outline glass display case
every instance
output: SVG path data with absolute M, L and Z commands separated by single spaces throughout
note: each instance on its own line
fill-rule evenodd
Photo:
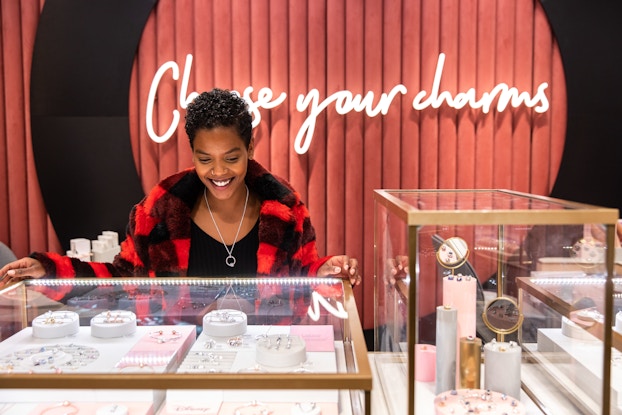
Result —
M 506 190 L 376 190 L 374 194 L 375 220 L 374 251 L 375 307 L 374 353 L 369 353 L 374 382 L 374 400 L 383 398 L 386 414 L 448 414 L 475 413 L 498 414 L 604 414 L 622 412 L 617 384 L 622 381 L 616 371 L 622 363 L 619 334 L 612 329 L 618 306 L 614 262 L 615 228 L 618 217 L 617 210 Z M 620 311 L 620 333 L 622 329 L 622 315 Z
M 350 285 L 333 278 L 121 278 L 99 279 L 76 278 L 28 280 L 0 290 L 0 413 L 25 415 L 94 414 L 100 415 L 195 414 L 369 414 L 372 378 L 363 333 Z

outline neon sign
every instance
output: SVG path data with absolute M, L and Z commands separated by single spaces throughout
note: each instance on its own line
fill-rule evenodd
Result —
M 312 295 L 312 304 L 308 307 L 307 313 L 313 321 L 318 321 L 320 317 L 321 313 L 320 306 L 324 307 L 329 313 L 338 318 L 343 319 L 348 319 L 348 314 L 344 307 L 341 303 L 337 301 L 335 307 L 330 304 L 327 299 L 320 294 L 313 290 Z
M 496 84 L 490 91 L 483 92 L 479 97 L 475 88 L 453 94 L 447 90 L 441 92 L 440 88 L 445 60 L 445 54 L 441 53 L 438 58 L 435 74 L 430 92 L 423 90 L 417 93 L 412 102 L 413 110 L 423 110 L 430 107 L 439 108 L 444 104 L 457 110 L 468 106 L 473 109 L 480 109 L 484 113 L 488 113 L 496 102 L 497 112 L 502 112 L 510 106 L 517 108 L 521 106 L 532 108 L 538 113 L 545 113 L 549 108 L 549 101 L 545 93 L 549 84 L 545 82 L 540 84 L 533 96 L 529 93 L 503 83 Z M 399 83 L 387 93 L 382 93 L 375 105 L 375 93 L 369 90 L 364 96 L 347 90 L 338 91 L 321 100 L 319 90 L 313 89 L 306 94 L 300 94 L 296 101 L 296 111 L 309 113 L 298 131 L 294 141 L 294 150 L 299 154 L 306 154 L 312 142 L 317 117 L 332 104 L 337 113 L 343 115 L 353 111 L 364 112 L 371 118 L 379 114 L 386 115 L 394 99 L 399 95 L 406 95 L 407 87 Z M 181 117 L 177 109 L 172 110 L 173 118 L 167 130 L 160 136 L 153 127 L 153 111 L 159 85 L 165 75 L 170 71 L 173 80 L 178 81 L 180 73 L 179 65 L 173 61 L 167 61 L 157 70 L 150 87 L 146 109 L 146 126 L 149 137 L 157 143 L 166 142 L 174 133 L 179 125 Z M 249 86 L 239 95 L 247 101 L 253 117 L 253 128 L 261 122 L 260 108 L 271 109 L 280 105 L 287 99 L 287 94 L 283 92 L 277 95 L 267 86 L 257 90 L 257 97 L 252 99 L 254 88 Z M 187 93 L 193 58 L 189 53 L 186 57 L 180 88 L 179 105 L 183 110 L 197 96 L 198 92 Z

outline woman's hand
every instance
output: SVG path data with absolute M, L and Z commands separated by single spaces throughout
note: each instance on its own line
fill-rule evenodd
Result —
M 29 278 L 41 278 L 45 276 L 45 269 L 39 261 L 29 257 L 25 257 L 7 264 L 0 269 L 0 287 L 9 284 L 7 283 L 17 282 Z
M 405 255 L 398 255 L 394 258 L 387 259 L 387 269 L 385 275 L 385 282 L 393 286 L 397 281 L 397 280 L 406 278 L 409 273 L 409 257 Z
M 333 277 L 348 278 L 352 286 L 360 285 L 361 281 L 361 277 L 359 274 L 357 259 L 344 255 L 336 255 L 327 261 L 318 269 L 317 276 L 322 277 Z

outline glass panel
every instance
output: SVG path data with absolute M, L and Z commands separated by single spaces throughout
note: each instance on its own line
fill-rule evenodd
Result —
M 197 339 L 205 350 L 237 351 L 249 349 L 255 352 L 255 346 L 265 345 L 267 350 L 293 350 L 300 346 L 300 362 L 290 365 L 274 362 L 275 366 L 263 365 L 243 367 L 232 361 L 227 366 L 220 361 L 224 355 L 211 365 L 193 365 L 195 371 L 237 372 L 245 369 L 272 372 L 289 371 L 312 372 L 316 370 L 346 371 L 332 363 L 331 368 L 313 367 L 304 354 L 302 343 L 308 343 L 308 348 L 333 348 L 333 341 L 344 339 L 344 294 L 341 279 L 179 279 L 131 280 L 121 279 L 31 280 L 27 284 L 29 330 L 24 331 L 23 336 L 54 339 L 63 326 L 74 325 L 75 332 L 63 334 L 90 341 L 92 337 L 109 338 L 128 336 L 138 337 L 145 347 L 135 357 L 136 362 L 120 362 L 115 367 L 124 374 L 129 363 L 136 364 L 140 370 L 148 364 L 159 371 L 172 372 L 189 368 L 180 361 L 171 364 L 169 357 L 174 354 L 183 356 Z M 110 366 L 85 365 L 73 369 L 80 371 L 110 371 Z M 58 368 L 54 363 L 34 369 Z
M 24 328 L 26 324 L 26 310 L 23 306 L 26 297 L 25 288 L 22 284 L 17 284 L 0 290 L 0 341 L 4 340 Z
M 622 346 L 619 333 L 612 334 L 607 321 L 613 322 L 622 303 L 607 301 L 607 281 L 610 277 L 607 250 L 617 218 L 617 210 L 501 190 L 428 190 L 378 190 L 375 192 L 376 347 L 370 358 L 374 362 L 388 413 L 467 413 L 495 409 L 495 413 L 600 413 L 604 403 L 611 402 L 612 414 L 621 411 L 617 382 L 622 382 L 622 359 L 618 345 Z M 609 353 L 613 360 L 611 388 L 603 363 L 609 364 Z M 570 337 L 567 326 L 573 323 L 577 328 Z M 588 350 L 585 338 L 594 339 Z M 395 264 L 407 264 L 403 271 Z

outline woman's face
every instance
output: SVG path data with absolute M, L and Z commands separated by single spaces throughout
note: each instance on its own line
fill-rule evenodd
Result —
M 197 131 L 194 139 L 193 162 L 199 177 L 213 197 L 219 200 L 225 200 L 229 198 L 242 188 L 245 193 L 244 181 L 247 170 L 248 159 L 252 157 L 253 145 L 252 139 L 248 149 L 247 149 L 243 140 L 233 127 L 219 127 L 211 129 L 201 129 Z

